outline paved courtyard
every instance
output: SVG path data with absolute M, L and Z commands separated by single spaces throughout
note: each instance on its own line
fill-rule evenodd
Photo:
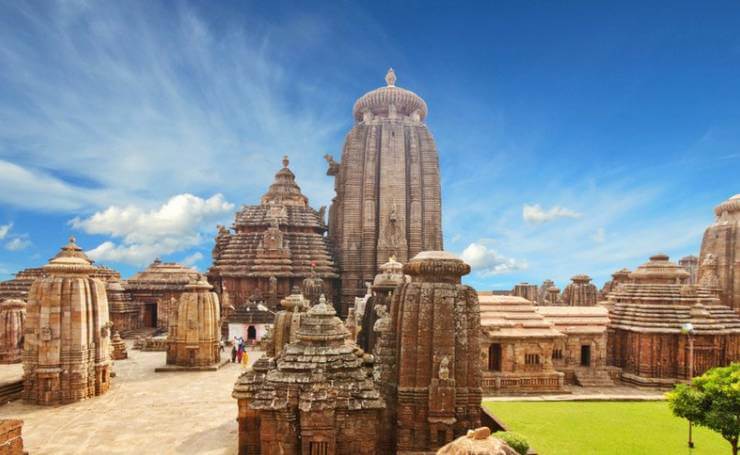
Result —
M 196 372 L 154 373 L 154 368 L 165 363 L 165 353 L 133 351 L 129 343 L 129 359 L 115 362 L 114 369 L 116 376 L 109 392 L 100 397 L 68 405 L 49 408 L 24 404 L 20 399 L 0 407 L 0 418 L 18 418 L 24 420 L 23 435 L 25 449 L 32 454 L 156 454 L 235 454 L 237 447 L 236 401 L 231 396 L 232 386 L 243 368 L 230 363 L 216 372 Z M 16 365 L 8 366 L 2 365 L 0 377 L 8 376 L 9 367 L 21 374 Z M 250 364 L 260 356 L 262 352 L 250 352 Z

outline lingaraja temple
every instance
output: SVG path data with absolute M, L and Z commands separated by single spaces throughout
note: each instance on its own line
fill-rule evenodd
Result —
M 720 289 L 720 301 L 724 304 L 729 306 L 740 314 L 740 193 L 717 205 L 714 211 L 716 217 L 715 222 L 706 229 L 702 242 L 699 263 L 703 263 L 708 255 L 713 255 L 717 261 L 717 273 Z
M 330 300 L 335 301 L 338 272 L 326 235 L 327 227 L 324 220 L 324 209 L 315 210 L 310 207 L 307 197 L 303 195 L 292 171 L 288 168 L 289 162 L 287 156 L 283 160 L 283 168 L 277 172 L 273 183 L 258 205 L 243 206 L 236 215 L 232 230 L 220 226 L 212 254 L 213 264 L 207 275 L 219 295 L 225 310 L 243 305 L 255 294 L 261 295 L 271 310 L 275 311 L 281 299 L 289 295 L 294 286 L 301 286 L 306 279 L 319 278 L 323 280 L 323 292 Z
M 340 163 L 327 154 L 329 166 L 327 174 L 335 177 L 335 195 L 329 213 L 329 237 L 337 250 L 337 264 L 340 269 L 341 281 L 340 314 L 345 317 L 355 298 L 366 294 L 365 283 L 374 279 L 380 265 L 385 263 L 392 254 L 400 263 L 405 263 L 421 251 L 442 250 L 441 201 L 439 159 L 434 140 L 424 121 L 427 115 L 427 106 L 423 99 L 411 91 L 396 86 L 396 76 L 391 68 L 386 77 L 387 86 L 368 92 L 357 100 L 353 108 L 355 123 L 345 140 Z

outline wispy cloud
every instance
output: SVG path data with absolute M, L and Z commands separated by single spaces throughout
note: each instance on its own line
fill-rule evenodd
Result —
M 187 256 L 180 261 L 180 263 L 186 266 L 192 267 L 197 265 L 197 263 L 203 259 L 204 255 L 200 252 L 197 251 Z
M 560 218 L 580 218 L 582 214 L 560 206 L 554 206 L 547 210 L 543 209 L 539 204 L 524 204 L 522 210 L 522 216 L 524 221 L 535 224 L 539 224 L 551 221 Z
M 0 225 L 0 240 L 4 239 L 10 231 L 12 229 L 13 223 L 7 223 L 9 224 Z
M 22 236 L 17 236 L 5 243 L 4 248 L 9 251 L 19 251 L 27 248 L 32 244 L 30 240 L 26 237 Z

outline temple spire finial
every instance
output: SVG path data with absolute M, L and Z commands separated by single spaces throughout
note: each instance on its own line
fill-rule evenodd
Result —
M 283 158 L 282 163 L 285 169 L 286 168 L 287 168 L 289 164 L 289 160 L 288 155 L 284 155 Z
M 385 80 L 388 86 L 395 86 L 396 78 L 395 71 L 391 68 L 390 67 L 385 77 Z

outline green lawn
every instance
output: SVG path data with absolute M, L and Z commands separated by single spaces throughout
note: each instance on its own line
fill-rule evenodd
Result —
M 666 402 L 484 402 L 485 406 L 512 431 L 520 433 L 541 455 L 608 454 L 640 454 L 661 455 L 666 454 L 719 455 L 732 453 L 731 446 L 719 435 L 707 429 L 694 427 L 695 449 L 689 450 L 687 446 L 688 425 L 686 420 L 677 418 L 672 415 Z

